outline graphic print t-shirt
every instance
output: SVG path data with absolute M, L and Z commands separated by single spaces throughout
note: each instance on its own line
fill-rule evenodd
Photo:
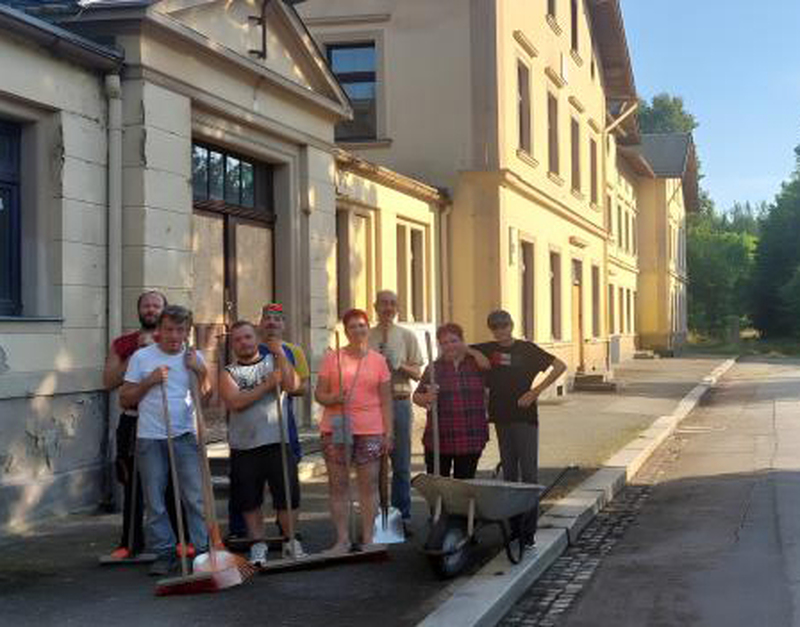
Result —
M 547 370 L 555 360 L 555 356 L 545 351 L 532 342 L 517 340 L 510 346 L 502 346 L 496 342 L 488 342 L 473 346 L 490 360 L 492 367 L 488 374 L 487 380 L 489 389 L 489 413 L 491 421 L 499 423 L 524 422 L 536 424 L 538 420 L 538 410 L 536 402 L 526 409 L 517 406 L 517 400 L 531 388 L 532 382 L 539 373 Z

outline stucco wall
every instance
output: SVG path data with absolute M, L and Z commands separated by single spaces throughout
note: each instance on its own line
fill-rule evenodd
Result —
M 22 250 L 23 318 L 0 320 L 0 502 L 0 531 L 69 506 L 81 506 L 98 502 L 102 436 L 106 426 L 105 394 L 93 392 L 101 388 L 101 373 L 106 344 L 106 104 L 101 77 L 1 32 L 0 37 L 0 118 L 22 125 Z

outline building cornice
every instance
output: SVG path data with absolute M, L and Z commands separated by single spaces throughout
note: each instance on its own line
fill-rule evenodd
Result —
M 433 187 L 384 167 L 370 162 L 340 149 L 335 150 L 336 166 L 343 170 L 363 177 L 377 183 L 382 184 L 426 202 L 441 207 L 448 205 L 451 201 L 447 194 Z

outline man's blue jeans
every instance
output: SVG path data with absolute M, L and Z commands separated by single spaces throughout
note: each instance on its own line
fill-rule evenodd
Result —
M 394 425 L 394 449 L 391 456 L 393 474 L 392 475 L 392 505 L 400 511 L 404 519 L 409 519 L 411 514 L 410 477 L 411 449 L 411 438 L 413 419 L 412 407 L 410 399 L 393 399 Z
M 138 439 L 137 451 L 145 503 L 146 523 L 145 528 L 148 549 L 158 554 L 174 553 L 176 541 L 166 508 L 165 493 L 170 474 L 169 457 L 166 439 Z M 172 438 L 181 497 L 186 514 L 191 543 L 195 546 L 198 553 L 206 551 L 208 546 L 208 538 L 203 516 L 203 499 L 199 453 L 196 438 L 191 432 Z

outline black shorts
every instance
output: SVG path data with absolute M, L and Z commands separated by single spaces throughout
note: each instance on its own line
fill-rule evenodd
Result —
M 273 502 L 273 507 L 277 510 L 285 510 L 287 501 L 284 486 L 280 444 L 272 444 L 250 449 L 231 449 L 230 456 L 231 498 L 233 506 L 237 511 L 246 512 L 259 508 L 262 504 L 265 484 L 268 484 Z M 297 464 L 290 451 L 288 462 L 289 481 L 292 497 L 292 509 L 299 509 L 300 497 L 300 488 L 298 479 Z

